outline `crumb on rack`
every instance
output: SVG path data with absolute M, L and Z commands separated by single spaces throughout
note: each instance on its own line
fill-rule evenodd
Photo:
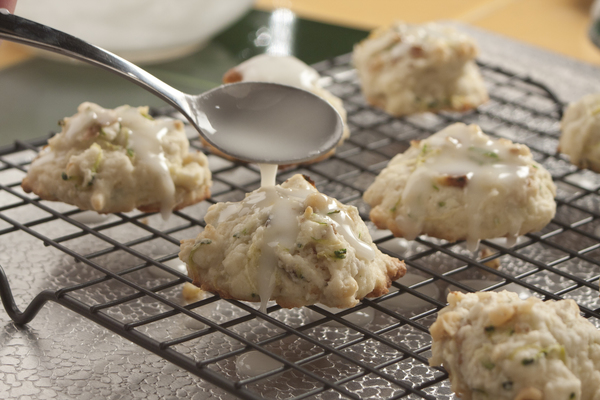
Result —
M 498 270 L 501 264 L 500 263 L 500 257 L 493 259 L 484 263 L 487 267 L 497 270 Z M 490 249 L 486 247 L 483 247 L 481 251 L 481 259 L 484 259 L 489 257 L 496 253 Z
M 203 299 L 205 294 L 203 290 L 189 282 L 185 282 L 182 289 L 182 296 L 185 301 L 189 303 L 195 302 Z

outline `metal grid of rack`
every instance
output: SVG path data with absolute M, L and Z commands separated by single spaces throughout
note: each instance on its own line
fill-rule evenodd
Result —
M 3 253 L 31 251 L 31 262 L 47 262 L 54 268 L 47 278 L 48 289 L 40 293 L 21 296 L 32 301 L 23 313 L 15 304 L 6 274 L 0 269 L 0 295 L 10 317 L 21 325 L 31 320 L 47 300 L 56 302 L 241 398 L 350 399 L 385 398 L 452 398 L 444 369 L 427 366 L 431 341 L 428 331 L 449 290 L 508 290 L 545 299 L 573 298 L 580 306 L 583 315 L 598 327 L 600 316 L 597 279 L 600 273 L 600 176 L 588 170 L 578 170 L 556 152 L 562 104 L 545 86 L 491 65 L 479 64 L 491 96 L 490 102 L 469 113 L 426 114 L 397 119 L 366 105 L 348 55 L 316 64 L 327 88 L 344 100 L 352 135 L 332 158 L 312 165 L 279 172 L 279 183 L 295 173 L 309 174 L 320 191 L 358 208 L 363 218 L 368 221 L 368 208 L 360 197 L 392 156 L 408 148 L 411 140 L 423 138 L 453 122 L 478 123 L 487 134 L 527 144 L 537 160 L 550 171 L 558 188 L 556 217 L 543 231 L 522 236 L 513 247 L 506 247 L 503 240 L 484 240 L 477 253 L 468 252 L 464 243 L 451 243 L 424 236 L 410 242 L 367 224 L 380 250 L 406 261 L 410 276 L 395 282 L 389 294 L 377 299 L 366 299 L 353 309 L 334 311 L 317 305 L 289 311 L 271 303 L 266 314 L 258 313 L 256 305 L 210 296 L 187 305 L 181 298 L 181 286 L 189 280 L 177 260 L 179 239 L 195 237 L 202 228 L 205 210 L 216 201 L 240 201 L 246 192 L 256 189 L 260 182 L 259 170 L 253 165 L 237 164 L 209 154 L 214 183 L 211 199 L 177 212 L 166 222 L 154 214 L 135 212 L 98 217 L 61 203 L 46 202 L 23 192 L 19 185 L 29 163 L 46 140 L 19 142 L 0 150 L 0 232 Z M 263 360 L 256 365 L 271 366 L 251 375 L 243 373 L 242 358 L 251 356 Z M 199 139 L 191 139 L 192 146 L 202 150 Z

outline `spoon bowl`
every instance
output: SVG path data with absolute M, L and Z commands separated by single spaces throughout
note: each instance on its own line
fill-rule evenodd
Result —
M 214 146 L 225 153 L 246 161 L 258 161 L 269 164 L 286 164 L 305 161 L 316 157 L 334 147 L 340 139 L 343 126 L 340 117 L 326 101 L 312 93 L 289 86 L 277 84 L 266 85 L 260 82 L 239 82 L 214 89 L 195 98 L 198 109 L 202 111 L 207 119 L 198 123 L 206 139 Z M 331 132 L 340 132 L 335 135 Z
M 199 95 L 186 94 L 168 85 L 139 67 L 112 53 L 63 32 L 9 13 L 0 8 L 0 38 L 44 49 L 104 68 L 133 82 L 169 103 L 184 115 L 207 142 L 224 153 L 245 161 L 268 164 L 290 164 L 310 160 L 330 151 L 341 139 L 343 128 L 341 117 L 329 103 L 318 96 L 301 89 L 280 84 L 260 82 L 242 82 L 221 86 Z

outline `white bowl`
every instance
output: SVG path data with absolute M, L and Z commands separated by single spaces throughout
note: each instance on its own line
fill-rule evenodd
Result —
M 17 5 L 16 14 L 65 32 L 117 54 L 134 63 L 147 63 L 164 61 L 182 56 L 198 49 L 208 42 L 208 40 L 244 15 L 253 4 L 253 0 L 110 0 L 97 1 L 65 0 L 58 2 L 44 0 L 20 0 Z M 47 56 L 52 53 L 44 52 Z

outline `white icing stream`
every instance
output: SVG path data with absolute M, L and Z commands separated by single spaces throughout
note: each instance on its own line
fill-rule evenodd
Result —
M 261 175 L 261 187 L 263 188 L 275 186 L 276 182 L 276 177 L 278 166 L 273 164 L 259 164 L 260 171 Z
M 480 237 L 480 228 L 482 221 L 482 206 L 486 200 L 499 194 L 497 188 L 528 184 L 526 180 L 529 174 L 530 163 L 518 153 L 511 152 L 511 148 L 501 142 L 492 140 L 483 134 L 479 128 L 473 125 L 468 127 L 463 124 L 454 124 L 425 140 L 421 147 L 421 156 L 416 168 L 410 176 L 402 195 L 401 203 L 407 211 L 395 217 L 405 231 L 405 237 L 411 240 L 420 234 L 427 215 L 425 206 L 428 196 L 434 191 L 440 190 L 436 179 L 445 176 L 466 178 L 466 183 L 463 188 L 466 201 L 465 207 L 468 220 L 468 228 L 467 243 L 469 250 L 473 251 L 477 248 Z M 515 239 L 520 229 L 520 223 L 512 223 L 508 237 L 510 241 Z
M 326 201 L 326 210 L 317 210 L 321 212 L 326 212 L 327 216 L 333 220 L 335 229 L 343 235 L 345 239 L 355 250 L 358 258 L 371 261 L 375 258 L 375 251 L 371 246 L 358 238 L 351 228 L 351 219 L 347 212 L 340 209 L 339 204 L 336 200 L 323 194 L 319 194 Z

